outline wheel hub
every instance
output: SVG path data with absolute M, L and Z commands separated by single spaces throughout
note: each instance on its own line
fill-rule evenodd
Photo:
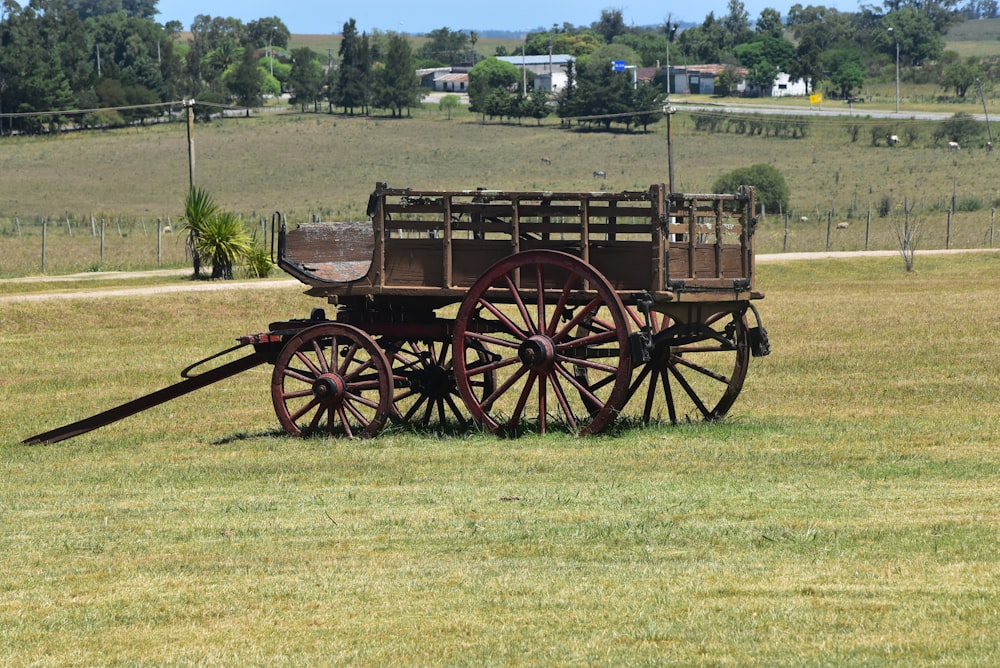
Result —
M 341 399 L 346 394 L 346 384 L 344 380 L 340 375 L 331 373 L 326 373 L 317 378 L 313 383 L 312 388 L 313 395 L 320 400 L 329 402 Z
M 519 347 L 518 352 L 518 356 L 523 365 L 534 370 L 541 370 L 552 364 L 555 359 L 556 353 L 555 343 L 549 337 L 542 335 L 534 335 L 523 342 Z
M 410 387 L 422 395 L 437 399 L 446 397 L 454 391 L 456 387 L 454 376 L 449 370 L 440 366 L 434 365 L 419 370 L 409 375 L 409 381 Z

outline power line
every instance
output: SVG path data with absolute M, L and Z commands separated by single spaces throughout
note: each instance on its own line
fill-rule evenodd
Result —
M 102 112 L 139 110 L 143 109 L 184 107 L 185 100 L 169 102 L 96 108 L 23 112 L 16 112 L 0 113 L 0 118 L 22 118 L 46 116 L 74 116 Z M 228 110 L 246 110 L 246 107 L 227 105 L 205 102 L 197 102 L 198 105 Z

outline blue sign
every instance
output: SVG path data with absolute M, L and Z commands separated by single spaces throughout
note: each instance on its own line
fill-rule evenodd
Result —
M 614 60 L 613 63 L 613 71 L 620 72 L 625 71 L 626 67 L 626 62 L 622 60 Z

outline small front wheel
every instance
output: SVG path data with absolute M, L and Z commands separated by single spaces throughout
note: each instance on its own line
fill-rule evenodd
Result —
M 384 353 L 370 336 L 356 327 L 339 323 L 325 323 L 310 327 L 296 334 L 285 343 L 274 364 L 271 388 L 273 404 L 280 423 L 287 433 L 297 436 L 324 434 L 334 437 L 359 438 L 374 437 L 382 429 L 391 413 L 393 389 L 391 368 Z

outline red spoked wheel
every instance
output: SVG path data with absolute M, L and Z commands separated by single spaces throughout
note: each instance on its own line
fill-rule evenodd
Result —
M 683 323 L 663 314 L 652 311 L 650 324 L 656 345 L 652 348 L 650 361 L 638 367 L 628 392 L 628 402 L 638 394 L 643 398 L 643 422 L 667 417 L 672 424 L 685 421 L 713 421 L 723 418 L 734 403 L 742 388 L 749 364 L 748 326 L 744 308 L 714 312 L 702 321 Z M 636 326 L 642 323 L 642 317 L 630 308 L 630 313 Z
M 394 419 L 402 423 L 425 427 L 442 427 L 452 424 L 462 427 L 467 426 L 469 415 L 457 388 L 452 357 L 452 341 L 426 340 L 400 340 L 384 338 L 378 341 L 386 354 L 392 368 L 394 387 Z M 472 387 L 476 395 L 481 398 L 492 392 L 495 387 L 495 373 L 485 373 L 472 380 Z M 479 351 L 479 364 L 485 363 L 485 351 Z
M 486 271 L 468 291 L 456 318 L 454 341 L 456 382 L 459 391 L 474 420 L 494 433 L 519 434 L 532 424 L 543 434 L 556 423 L 574 433 L 591 434 L 600 432 L 616 418 L 624 404 L 631 374 L 631 360 L 628 347 L 629 322 L 622 302 L 603 274 L 573 255 L 551 250 L 531 250 L 503 259 Z M 496 374 L 495 388 L 487 393 L 477 391 L 487 374 Z M 485 364 L 481 352 L 487 352 Z
M 383 428 L 391 412 L 393 391 L 391 370 L 386 356 L 373 339 L 360 329 L 342 323 L 326 323 L 306 328 L 288 340 L 277 357 L 272 376 L 272 399 L 278 419 L 287 433 L 297 436 L 324 434 L 337 437 L 362 438 L 373 437 Z

